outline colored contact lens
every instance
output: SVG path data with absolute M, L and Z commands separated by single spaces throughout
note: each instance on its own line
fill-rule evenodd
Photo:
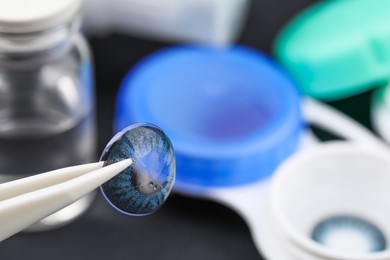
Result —
M 109 165 L 122 160 L 130 158 L 133 160 L 133 164 L 115 177 L 102 185 L 101 189 L 108 202 L 115 208 L 123 213 L 131 215 L 145 215 L 153 213 L 160 208 L 167 198 L 173 186 L 175 177 L 175 160 L 174 153 L 171 142 L 161 129 L 151 124 L 139 123 L 130 126 L 124 129 L 113 138 L 107 146 L 102 155 L 101 160 L 105 161 L 104 166 Z
M 325 246 L 341 251 L 351 253 L 364 253 L 377 252 L 385 250 L 387 245 L 386 239 L 380 229 L 373 224 L 361 218 L 350 216 L 336 216 L 325 219 L 315 226 L 311 236 L 313 240 Z

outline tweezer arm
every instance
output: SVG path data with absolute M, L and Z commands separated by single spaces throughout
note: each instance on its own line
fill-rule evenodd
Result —
M 30 192 L 47 187 L 67 181 L 73 179 L 82 175 L 89 172 L 102 168 L 104 162 L 98 162 L 94 163 L 81 165 L 59 169 L 53 171 L 47 172 L 16 180 L 0 184 L 0 202 L 7 199 Z
M 95 163 L 61 169 L 5 183 L 0 185 L 0 241 L 1 241 L 16 233 L 21 231 L 43 218 L 71 204 L 118 174 L 132 164 L 132 160 L 128 159 L 102 168 L 103 163 Z

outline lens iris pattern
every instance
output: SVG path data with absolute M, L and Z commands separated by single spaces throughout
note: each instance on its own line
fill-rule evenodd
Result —
M 314 228 L 311 236 L 313 240 L 323 245 L 347 252 L 353 252 L 363 253 L 378 252 L 386 250 L 387 244 L 386 239 L 378 227 L 362 218 L 351 216 L 334 216 L 326 219 L 322 221 Z
M 115 138 L 105 150 L 101 159 L 105 161 L 105 166 L 129 158 L 133 159 L 133 164 L 116 176 L 101 186 L 103 194 L 110 204 L 123 213 L 131 215 L 145 215 L 153 213 L 160 208 L 167 198 L 173 186 L 175 177 L 175 161 L 173 149 L 171 143 L 166 135 L 158 127 L 148 124 L 136 124 L 124 129 L 121 133 L 114 137 Z

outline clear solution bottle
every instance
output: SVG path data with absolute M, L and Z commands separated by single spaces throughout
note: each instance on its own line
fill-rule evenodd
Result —
M 94 95 L 91 60 L 88 46 L 79 31 L 82 6 L 82 0 L 0 0 L 0 182 L 7 181 L 63 167 L 91 162 L 95 160 L 96 144 L 94 105 Z M 80 215 L 88 208 L 94 196 L 89 195 L 32 226 L 29 230 L 32 231 L 49 229 L 66 224 Z

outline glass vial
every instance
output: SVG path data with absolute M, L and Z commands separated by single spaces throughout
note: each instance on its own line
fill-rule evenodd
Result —
M 94 108 L 94 93 L 92 79 L 92 68 L 89 50 L 85 40 L 79 31 L 82 0 L 42 0 L 38 1 L 28 0 L 0 0 L 0 182 L 6 181 L 59 168 L 91 162 L 95 160 L 96 136 Z M 49 229 L 63 225 L 74 219 L 87 209 L 92 201 L 93 195 L 89 195 L 32 226 L 31 231 Z

